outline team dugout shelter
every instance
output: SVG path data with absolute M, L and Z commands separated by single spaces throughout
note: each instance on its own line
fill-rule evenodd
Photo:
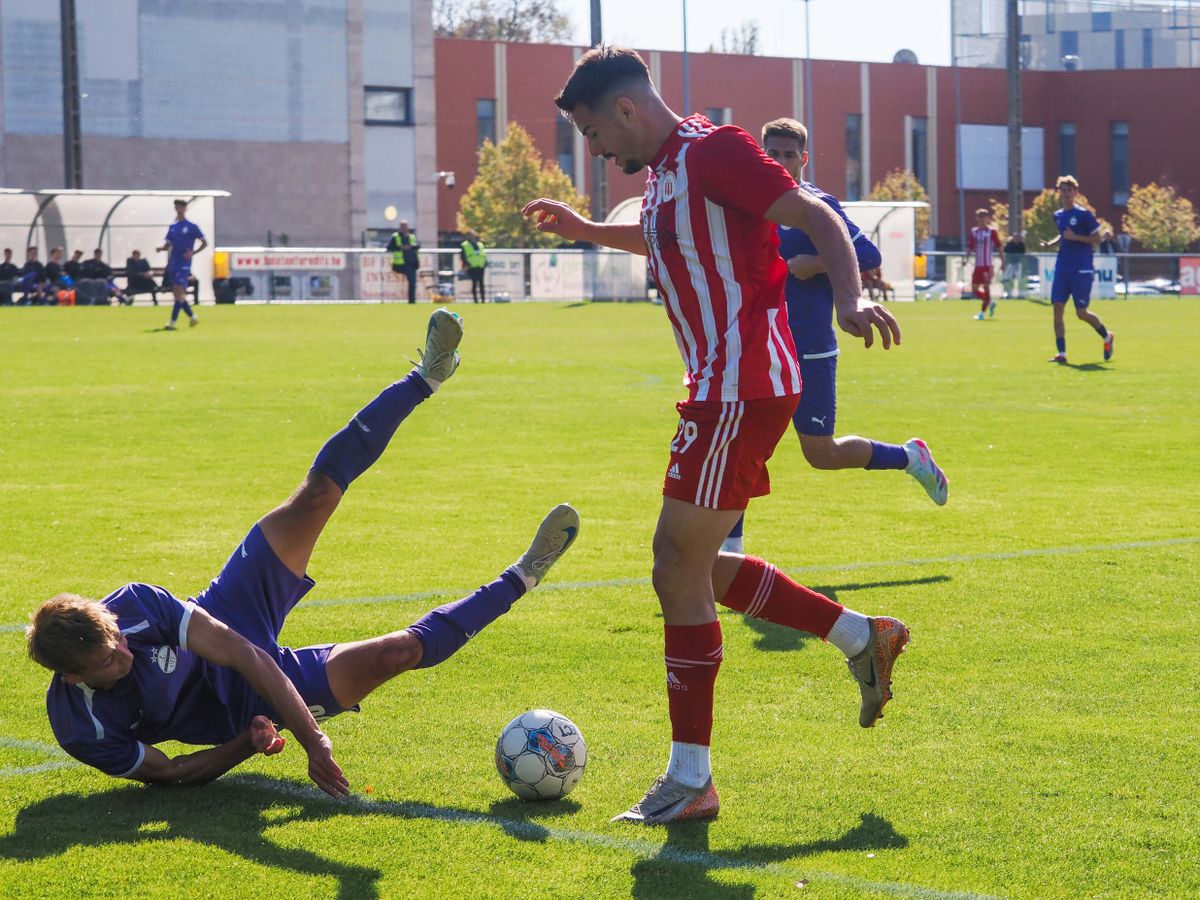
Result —
M 172 201 L 183 198 L 189 202 L 187 218 L 200 227 L 210 247 L 192 261 L 192 272 L 199 283 L 199 298 L 213 299 L 213 248 L 215 244 L 215 199 L 232 196 L 227 191 L 186 189 L 172 190 L 112 190 L 60 189 L 28 190 L 5 188 L 0 189 L 0 249 L 11 247 L 15 264 L 22 265 L 28 246 L 38 247 L 38 259 L 45 264 L 53 247 L 63 247 L 65 261 L 78 249 L 90 260 L 96 247 L 101 249 L 104 260 L 115 269 L 121 269 L 133 250 L 138 250 L 156 272 L 167 265 L 167 252 L 157 252 L 175 215 Z

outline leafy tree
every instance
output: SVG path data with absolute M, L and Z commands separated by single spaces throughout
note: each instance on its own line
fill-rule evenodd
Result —
M 928 194 L 923 186 L 911 170 L 897 169 L 890 172 L 880 181 L 875 184 L 867 199 L 872 200 L 882 200 L 917 201 L 928 202 Z M 928 240 L 930 233 L 930 209 L 924 208 L 916 210 L 915 236 L 918 241 Z
M 1054 239 L 1059 233 L 1053 214 L 1061 207 L 1057 189 L 1047 188 L 1036 197 L 1030 207 L 1023 212 L 1024 231 L 1027 248 L 1030 252 L 1037 252 L 1041 241 Z M 1076 204 L 1092 211 L 1093 207 L 1081 191 L 1076 194 Z M 1113 226 L 1106 220 L 1097 216 L 1102 232 L 1113 233 Z
M 435 34 L 441 37 L 449 37 L 497 40 L 507 42 L 530 42 L 567 43 L 573 38 L 574 29 L 569 16 L 560 8 L 559 0 L 435 0 L 433 14 Z
M 516 248 L 560 246 L 561 238 L 535 230 L 533 221 L 520 214 L 522 207 L 531 200 L 540 197 L 558 200 L 587 216 L 588 199 L 577 192 L 570 179 L 556 163 L 545 163 L 528 132 L 516 123 L 509 123 L 506 137 L 497 144 L 486 140 L 478 154 L 478 175 L 465 192 L 460 205 L 457 224 L 460 230 L 473 229 L 491 246 Z
M 758 23 L 752 20 L 747 20 L 732 28 L 721 28 L 719 45 L 710 44 L 708 51 L 712 53 L 718 53 L 733 55 L 746 55 L 753 56 L 758 55 L 761 49 L 760 30 Z
M 1172 187 L 1152 183 L 1144 186 L 1133 185 L 1123 221 L 1125 231 L 1147 250 L 1154 252 L 1183 252 L 1193 243 L 1200 239 L 1200 230 L 1193 205 L 1187 198 L 1178 197 Z

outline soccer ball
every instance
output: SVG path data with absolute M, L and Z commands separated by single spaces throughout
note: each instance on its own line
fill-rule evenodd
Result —
M 526 800 L 552 800 L 566 796 L 577 784 L 583 775 L 587 756 L 586 744 L 580 731 L 569 719 L 551 710 L 539 709 L 522 713 L 507 724 L 498 738 L 495 754 L 496 767 L 502 781 L 519 797 Z

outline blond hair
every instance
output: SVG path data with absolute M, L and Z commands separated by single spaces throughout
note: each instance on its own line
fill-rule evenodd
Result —
M 120 635 L 116 616 L 98 601 L 87 599 L 75 594 L 62 593 L 46 601 L 34 612 L 31 624 L 25 629 L 29 657 L 43 667 L 59 673 L 75 674 L 80 666 L 100 649 L 115 645 Z
M 1079 187 L 1079 182 L 1073 175 L 1062 175 L 1056 181 L 1056 188 L 1061 188 L 1065 186 L 1069 186 L 1078 189 Z

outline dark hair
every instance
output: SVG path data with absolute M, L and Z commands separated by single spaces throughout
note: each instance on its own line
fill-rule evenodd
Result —
M 173 205 L 177 206 L 181 206 L 187 207 L 189 202 L 185 199 L 176 199 L 173 201 Z
M 580 104 L 594 109 L 612 92 L 627 85 L 651 86 L 649 71 L 642 57 L 633 49 L 599 44 L 580 57 L 562 90 L 555 100 L 556 106 L 569 116 Z
M 761 136 L 761 141 L 764 145 L 768 138 L 773 137 L 797 140 L 801 152 L 805 151 L 807 146 L 808 134 L 806 127 L 797 120 L 785 117 L 781 117 L 769 122 L 762 127 Z

